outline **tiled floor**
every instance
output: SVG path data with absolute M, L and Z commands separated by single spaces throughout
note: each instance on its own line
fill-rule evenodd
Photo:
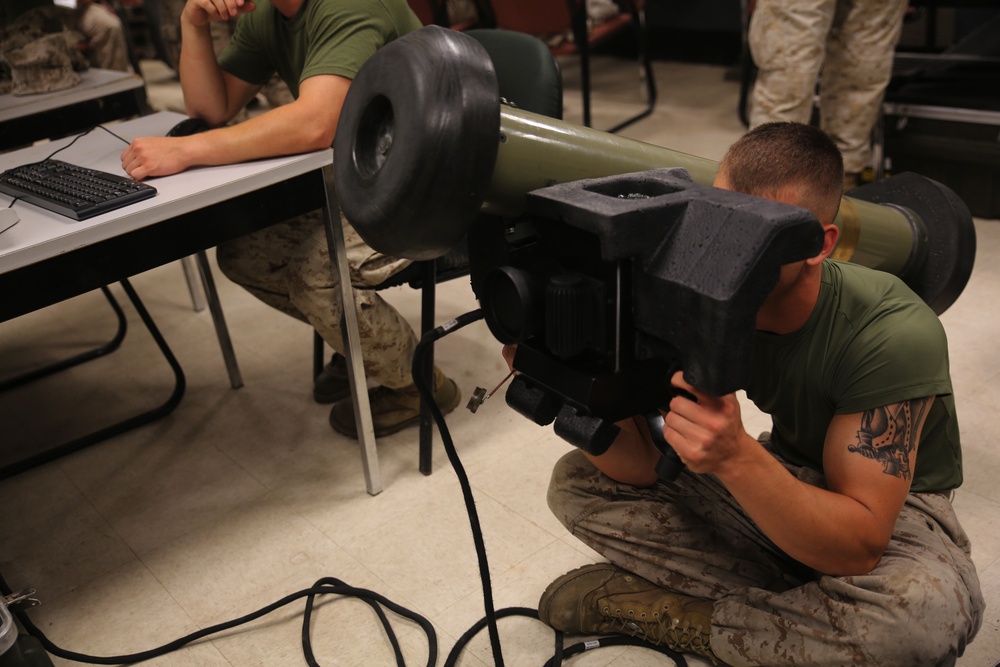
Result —
M 187 395 L 174 413 L 158 422 L 0 483 L 0 571 L 14 587 L 35 586 L 44 603 L 32 616 L 58 646 L 99 656 L 144 651 L 210 625 L 241 616 L 329 576 L 378 593 L 427 617 L 435 626 L 441 662 L 461 635 L 484 613 L 474 550 L 457 480 L 438 441 L 432 476 L 418 474 L 416 430 L 407 430 L 378 442 L 384 492 L 374 498 L 365 492 L 357 445 L 330 432 L 326 409 L 310 400 L 311 332 L 303 325 L 270 310 L 219 276 L 217 281 L 247 386 L 230 390 L 208 312 L 193 313 L 180 266 L 174 263 L 133 279 L 187 373 Z M 566 534 L 545 507 L 544 492 L 551 463 L 569 447 L 549 430 L 535 427 L 494 398 L 473 415 L 462 407 L 447 420 L 476 494 L 497 606 L 532 606 L 551 578 L 597 557 Z M 995 342 L 1000 222 L 978 220 L 979 258 L 966 292 L 943 317 L 950 338 L 955 388 L 963 420 L 967 478 L 955 501 L 975 546 L 974 556 L 990 606 L 981 634 L 958 663 L 963 667 L 990 667 L 1000 660 L 1000 586 L 1000 455 L 994 446 L 1000 400 L 1000 352 Z M 102 421 L 163 400 L 170 391 L 168 369 L 134 316 L 121 351 L 0 398 L 3 450 L 23 449 L 63 440 Z M 622 134 L 717 160 L 742 130 L 736 115 L 736 87 L 719 67 L 656 63 L 662 98 L 654 115 Z M 111 315 L 98 292 L 0 326 L 0 377 L 94 345 L 112 334 Z M 265 618 L 148 663 L 157 665 L 275 667 L 301 664 L 301 600 Z M 316 656 L 325 665 L 387 665 L 394 659 L 373 612 L 357 600 L 327 597 L 312 622 Z M 437 344 L 437 361 L 468 396 L 477 385 L 491 386 L 505 374 L 497 345 L 480 322 Z M 636 106 L 640 89 L 633 64 L 600 60 L 597 66 L 596 125 L 608 126 Z M 551 633 L 535 621 L 517 618 L 500 621 L 506 664 L 542 665 L 552 653 Z M 639 648 L 608 648 L 573 659 L 581 667 L 669 664 L 669 660 Z M 438 318 L 443 321 L 477 307 L 465 280 L 457 280 L 440 287 Z M 428 644 L 416 623 L 392 619 L 408 664 L 426 664 Z M 178 104 L 177 83 L 153 62 L 147 72 L 152 100 L 160 107 Z M 467 666 L 492 664 L 487 636 L 481 632 L 458 663 Z M 415 324 L 420 310 L 415 292 L 400 287 L 387 295 Z M 579 118 L 575 68 L 565 63 L 567 118 Z M 764 430 L 767 421 L 748 409 L 749 431 Z

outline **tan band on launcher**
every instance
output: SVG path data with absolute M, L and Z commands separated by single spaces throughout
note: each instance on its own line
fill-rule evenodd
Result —
M 852 200 L 845 197 L 841 200 L 840 215 L 841 220 L 840 235 L 837 246 L 831 255 L 831 259 L 842 261 L 850 261 L 856 252 L 860 237 L 861 228 L 859 215 Z

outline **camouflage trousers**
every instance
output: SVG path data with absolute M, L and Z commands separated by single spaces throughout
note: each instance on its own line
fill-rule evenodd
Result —
M 981 626 L 984 604 L 968 541 L 945 494 L 910 494 L 901 512 L 894 535 L 880 563 L 867 575 L 838 577 L 822 575 L 789 558 L 766 537 L 715 477 L 683 472 L 676 481 L 642 489 L 618 483 L 600 472 L 576 449 L 556 463 L 548 494 L 549 507 L 574 535 L 615 564 L 675 592 L 714 600 L 710 648 L 719 659 L 733 666 L 769 665 L 926 667 L 953 664 Z M 809 484 L 823 485 L 820 473 L 785 463 L 790 472 Z
M 312 326 L 332 348 L 342 353 L 340 280 L 338 271 L 331 260 L 321 213 L 317 211 L 264 229 L 223 244 L 216 249 L 219 268 L 225 275 L 265 303 Z M 388 257 L 367 246 L 346 219 L 341 218 L 345 236 L 349 272 L 354 292 L 354 307 L 357 313 L 366 377 L 393 389 L 412 385 L 411 365 L 416 339 L 413 329 L 400 313 L 382 298 L 373 288 L 410 264 L 410 260 Z
M 820 127 L 832 137 L 844 155 L 846 173 L 862 172 L 870 157 L 871 132 L 877 120 L 885 89 L 891 76 L 895 48 L 900 36 L 908 0 L 758 0 L 750 22 L 748 40 L 753 59 L 759 70 L 752 97 L 750 127 L 771 121 L 792 121 L 808 123 L 812 114 L 816 85 L 819 79 Z
M 99 68 L 129 72 L 133 71 L 129 59 L 124 27 L 119 17 L 108 7 L 95 1 L 81 12 L 76 28 L 87 38 L 89 46 L 89 59 L 92 65 Z

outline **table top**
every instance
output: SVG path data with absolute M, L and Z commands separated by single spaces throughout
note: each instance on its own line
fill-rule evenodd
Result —
M 82 221 L 77 221 L 21 201 L 14 204 L 21 221 L 0 235 L 0 273 L 5 273 L 176 217 L 330 165 L 333 157 L 332 148 L 315 152 L 224 166 L 197 168 L 168 177 L 150 178 L 146 182 L 158 189 L 155 197 Z M 69 146 L 52 157 L 66 162 L 125 176 L 119 160 L 126 144 L 100 128 L 96 128 L 69 145 L 73 138 L 65 138 L 0 155 L 0 168 L 8 168 L 46 158 L 60 147 Z M 109 126 L 115 133 L 128 140 L 141 136 L 162 136 L 185 116 L 171 112 L 160 112 Z M 0 206 L 7 206 L 12 198 L 0 193 Z
M 94 68 L 90 68 L 80 73 L 80 82 L 73 87 L 53 92 L 21 96 L 9 94 L 0 95 L 0 122 L 8 121 L 94 99 L 101 97 L 144 87 L 144 81 L 141 76 L 132 73 Z

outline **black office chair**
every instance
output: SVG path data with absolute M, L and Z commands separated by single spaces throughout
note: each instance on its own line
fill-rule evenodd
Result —
M 453 17 L 449 11 L 446 0 L 408 0 L 408 4 L 424 26 L 435 25 L 460 31 L 465 31 L 477 27 L 486 27 L 492 24 L 487 13 L 488 9 L 481 3 L 485 0 L 474 0 L 473 5 L 475 12 L 473 16 L 467 17 Z
M 577 54 L 580 62 L 583 124 L 591 128 L 591 50 L 621 33 L 630 33 L 634 38 L 640 66 L 640 76 L 645 87 L 646 101 L 642 111 L 616 124 L 606 131 L 614 133 L 652 114 L 656 104 L 657 92 L 644 13 L 644 0 L 620 0 L 622 11 L 600 23 L 589 24 L 585 0 L 482 0 L 489 3 L 496 27 L 540 36 L 564 34 L 571 34 L 573 39 L 565 39 L 549 47 L 555 57 Z
M 558 65 L 545 43 L 531 35 L 500 29 L 472 29 L 464 32 L 483 46 L 492 59 L 498 80 L 500 96 L 510 104 L 520 109 L 559 119 L 562 117 L 562 81 Z M 469 275 L 468 249 L 464 239 L 445 255 L 434 260 L 415 262 L 373 289 L 379 290 L 406 284 L 421 291 L 421 335 L 435 328 L 435 310 L 436 284 Z M 419 468 L 423 474 L 431 474 L 433 427 L 430 411 L 422 405 L 420 427 Z M 321 372 L 325 362 L 324 342 L 318 333 L 314 333 L 314 379 Z M 431 358 L 426 368 L 428 385 L 433 382 L 433 363 Z M 358 382 L 361 388 L 365 387 L 364 382 Z

